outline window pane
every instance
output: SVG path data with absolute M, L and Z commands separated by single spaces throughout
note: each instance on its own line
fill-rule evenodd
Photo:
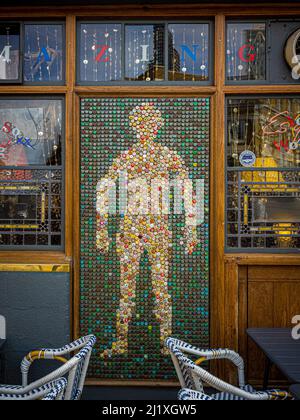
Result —
M 0 81 L 18 81 L 20 74 L 20 28 L 19 24 L 1 23 L 0 26 Z
M 300 248 L 300 117 L 300 99 L 274 98 L 257 98 L 253 99 L 229 99 L 227 109 L 228 120 L 227 171 L 227 246 L 238 248 L 253 248 L 262 250 L 271 249 L 283 249 L 290 250 Z
M 207 81 L 209 78 L 209 24 L 172 24 L 168 26 L 168 33 L 169 39 L 168 41 L 169 51 L 168 55 L 169 59 L 169 80 L 174 81 Z
M 165 79 L 164 44 L 164 25 L 158 24 L 154 25 L 126 25 L 125 30 L 125 76 L 126 80 L 155 81 L 162 81 Z
M 51 100 L 16 100 L 0 100 L 0 160 L 1 166 L 54 165 L 61 165 L 61 143 L 62 125 L 61 113 L 62 115 L 61 101 Z
M 120 80 L 122 75 L 121 56 L 121 46 L 122 36 L 121 25 L 117 24 L 80 24 L 80 82 L 107 82 Z
M 25 40 L 24 63 L 24 82 L 61 82 L 63 79 L 63 62 L 64 58 L 63 43 L 63 25 L 59 24 L 27 24 L 25 27 Z
M 239 81 L 262 80 L 266 80 L 266 28 L 264 23 L 230 23 L 227 27 L 227 79 L 231 81 Z
M 57 195 L 53 194 L 53 187 L 60 191 L 62 187 L 62 171 L 38 170 L 6 170 L 0 169 L 0 248 L 7 248 L 21 246 L 33 247 L 41 246 L 49 248 L 54 245 L 60 245 L 62 240 L 62 194 Z
M 62 162 L 62 100 L 30 99 L 7 99 L 0 101 L 0 221 L 0 248 L 9 248 L 21 246 L 32 248 L 61 248 L 63 227 L 62 222 L 63 175 L 61 166 Z

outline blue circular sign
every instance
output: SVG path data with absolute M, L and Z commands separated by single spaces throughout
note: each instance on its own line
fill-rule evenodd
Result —
M 246 150 L 240 154 L 240 159 L 239 157 L 240 163 L 241 165 L 245 167 L 253 167 L 256 161 L 256 157 L 255 155 L 252 151 Z

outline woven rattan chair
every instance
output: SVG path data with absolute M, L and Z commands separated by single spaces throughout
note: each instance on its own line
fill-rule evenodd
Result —
M 44 385 L 39 388 L 32 389 L 32 387 L 28 387 L 22 388 L 22 393 L 19 392 L 20 387 L 8 386 L 1 388 L 4 393 L 0 394 L 0 400 L 58 400 L 62 400 L 64 397 L 65 390 L 67 386 L 67 380 L 64 378 L 60 378 L 60 379 L 50 382 Z
M 89 336 L 83 337 L 59 349 L 43 349 L 31 352 L 24 358 L 21 364 L 22 382 L 22 386 L 15 386 L 13 387 L 15 394 L 20 394 L 24 393 L 24 388 L 28 391 L 39 388 L 46 384 L 66 375 L 68 382 L 64 398 L 66 400 L 80 400 L 85 380 L 91 354 L 94 345 L 96 341 L 96 337 L 90 334 Z M 44 359 L 53 360 L 57 360 L 63 363 L 63 365 L 44 377 L 39 379 L 28 385 L 28 375 L 30 367 L 34 361 Z M 6 388 L 8 387 L 0 385 L 0 393 L 5 393 Z M 70 357 L 73 353 L 73 356 L 68 360 L 64 357 Z
M 203 400 L 262 400 L 287 399 L 291 396 L 286 392 L 275 390 L 261 392 L 257 392 L 252 386 L 245 384 L 244 365 L 243 359 L 235 352 L 227 349 L 209 350 L 201 350 L 182 341 L 169 337 L 166 341 L 166 346 L 169 350 L 173 361 L 182 390 L 179 396 L 180 399 Z M 210 373 L 206 370 L 199 366 L 202 362 L 217 359 L 228 359 L 237 367 L 238 373 L 238 387 L 225 382 Z M 204 391 L 204 384 L 209 387 L 219 391 L 211 396 L 206 395 Z M 185 355 L 195 356 L 198 360 L 194 361 Z

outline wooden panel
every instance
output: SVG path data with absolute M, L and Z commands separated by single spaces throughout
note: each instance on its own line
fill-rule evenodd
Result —
M 238 277 L 239 281 L 238 300 L 239 304 L 238 315 L 238 352 L 243 355 L 247 355 L 248 341 L 245 332 L 248 326 L 248 267 L 242 266 L 244 267 L 239 267 Z M 247 365 L 248 367 L 247 359 L 245 359 L 246 367 L 245 365 L 246 372 L 247 376 Z
M 258 254 L 252 253 L 250 254 L 225 254 L 225 261 L 229 259 L 230 260 L 234 258 L 236 262 L 239 266 L 267 266 L 265 267 L 272 266 L 300 266 L 300 255 L 294 254 Z
M 286 281 L 279 283 L 274 284 L 274 325 L 277 327 L 290 327 L 292 318 L 296 315 L 300 313 L 300 278 L 298 282 L 290 281 Z M 300 273 L 298 269 L 298 276 Z
M 217 85 L 217 92 L 212 99 L 212 108 L 211 121 L 212 125 L 211 150 L 211 199 L 210 209 L 211 215 L 210 223 L 211 227 L 211 269 L 210 274 L 211 314 L 211 347 L 225 347 L 225 281 L 224 258 L 224 202 L 225 190 L 224 177 L 218 175 L 225 172 L 224 164 L 225 160 L 225 124 L 224 113 L 218 111 L 225 108 L 225 98 L 222 91 L 225 78 L 225 18 L 222 14 L 215 17 L 215 60 L 218 64 L 215 68 L 214 78 Z M 212 372 L 221 377 L 225 378 L 225 367 L 223 362 L 215 362 L 212 367 Z M 218 153 L 219 159 L 214 158 Z
M 169 5 L 157 4 L 153 4 L 135 5 L 125 4 L 113 5 L 61 6 L 17 7 L 19 8 L 7 7 L 1 7 L 0 13 L 0 17 L 9 18 L 24 17 L 30 19 L 34 17 L 38 17 L 43 16 L 49 19 L 53 17 L 62 17 L 69 13 L 83 17 L 89 17 L 94 19 L 102 17 L 110 19 L 123 18 L 139 18 L 144 17 L 144 19 L 153 18 L 162 18 L 166 17 L 173 18 L 186 18 L 193 19 L 203 16 L 212 16 L 218 13 L 223 13 L 228 16 L 233 16 L 238 17 L 245 16 L 249 17 L 254 16 L 274 16 L 278 15 L 293 16 L 300 14 L 300 6 L 294 3 L 270 4 L 263 4 L 255 2 L 248 2 L 246 8 L 244 5 L 230 4 L 229 3 L 216 5 L 203 2 L 199 4 L 184 4 L 184 2 L 173 7 Z
M 256 266 L 252 266 L 254 267 L 249 267 L 248 273 L 248 277 L 249 281 L 255 281 L 268 280 L 273 281 L 280 280 L 278 281 L 293 280 L 298 280 L 300 283 L 300 271 L 299 267 L 287 266 L 289 267 L 280 266 L 274 267 L 270 266 L 262 267 Z
M 291 321 L 296 314 L 300 314 L 300 267 L 294 266 L 249 266 L 246 275 L 244 266 L 239 268 L 239 351 L 247 360 L 249 382 L 262 384 L 265 362 L 265 358 L 263 354 L 253 342 L 247 337 L 245 332 L 247 328 L 268 328 L 277 327 L 284 328 L 292 326 Z M 285 379 L 278 370 L 274 367 L 271 373 L 271 380 L 276 384 L 284 383 Z M 245 317 L 247 307 L 247 317 Z
M 267 282 L 257 283 L 249 282 L 248 289 L 249 290 L 248 297 L 248 328 L 265 327 L 274 327 L 274 319 L 273 315 L 274 301 L 273 296 L 274 286 L 272 282 Z M 262 353 L 253 342 L 249 338 L 248 343 L 248 358 L 247 362 L 249 379 L 254 380 L 261 379 L 265 364 L 265 359 Z

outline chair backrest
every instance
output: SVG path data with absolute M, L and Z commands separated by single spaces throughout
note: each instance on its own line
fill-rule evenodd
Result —
M 67 385 L 67 381 L 65 378 L 61 378 L 58 380 L 53 382 L 52 388 L 51 391 L 46 394 L 42 399 L 42 400 L 46 400 L 50 401 L 55 400 L 60 400 L 64 399 L 64 395 Z
M 205 400 L 205 401 L 209 400 L 210 401 L 215 399 L 203 393 L 189 389 L 181 389 L 178 394 L 178 400 L 189 400 L 189 401 L 193 400 L 197 400 L 197 401 L 201 400 Z
M 2 315 L 0 315 L 0 339 L 5 340 L 6 338 L 6 320 L 4 316 Z
M 3 400 L 63 400 L 65 390 L 67 386 L 67 380 L 64 378 L 60 378 L 57 380 L 49 382 L 38 388 L 34 388 L 29 390 L 25 388 L 20 390 L 18 387 L 14 389 L 15 387 L 6 386 L 7 390 L 7 394 L 0 394 L 0 401 Z
M 83 388 L 88 368 L 90 358 L 92 350 L 96 341 L 96 337 L 90 334 L 89 336 L 83 337 L 64 347 L 59 349 L 43 349 L 37 352 L 30 353 L 22 362 L 21 367 L 23 386 L 27 386 L 29 368 L 33 360 L 31 354 L 38 353 L 40 359 L 58 359 L 75 352 L 78 351 L 74 356 L 70 358 L 67 362 L 43 378 L 40 379 L 31 384 L 32 387 L 37 387 L 42 385 L 47 382 L 55 380 L 61 377 L 68 376 L 68 383 L 65 395 L 65 400 L 77 400 L 81 398 Z
M 174 366 L 181 386 L 182 388 L 186 388 L 198 391 L 203 391 L 203 384 L 198 376 L 195 376 L 193 372 L 193 367 L 194 363 L 188 358 L 187 358 L 183 352 L 190 353 L 194 354 L 200 357 L 205 355 L 205 350 L 202 351 L 180 340 L 171 337 L 166 340 L 165 345 L 169 349 Z

